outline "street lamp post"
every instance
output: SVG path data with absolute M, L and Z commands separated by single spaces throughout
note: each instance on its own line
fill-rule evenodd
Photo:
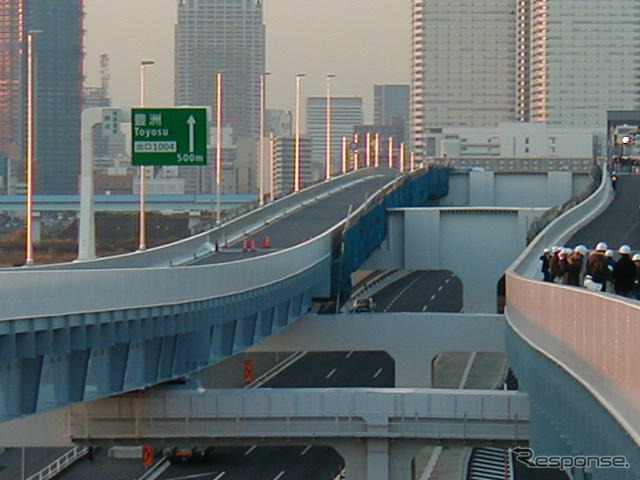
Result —
M 145 183 L 146 169 L 144 165 L 141 165 L 139 170 L 140 180 L 140 202 L 139 225 L 139 245 L 138 250 L 142 251 L 146 249 L 146 230 L 145 207 Z M 140 63 L 140 107 L 146 107 L 146 87 L 145 83 L 146 77 L 146 67 L 154 64 L 154 60 L 142 60 Z
M 348 140 L 346 136 L 342 136 L 342 160 L 341 164 L 342 168 L 342 174 L 345 174 L 347 170 L 348 164 L 347 166 L 348 158 L 347 160 L 348 154 L 348 147 L 347 142 Z
M 223 77 L 223 73 L 219 72 L 217 74 L 216 103 L 216 123 L 217 127 L 216 136 L 216 171 L 215 175 L 216 189 L 216 224 L 220 224 L 221 220 L 220 192 L 221 188 L 222 154 L 222 127 Z
M 336 74 L 328 74 L 326 78 L 326 160 L 325 179 L 329 180 L 331 176 L 333 168 L 331 156 L 331 79 L 335 78 Z
M 296 74 L 296 108 L 295 131 L 294 154 L 294 192 L 298 192 L 301 187 L 300 170 L 300 101 L 302 78 L 307 75 L 303 73 Z
M 270 176 L 269 174 L 270 182 L 270 200 L 272 203 L 275 199 L 275 195 L 274 188 L 275 184 L 274 179 L 274 167 L 275 145 L 275 136 L 273 132 L 271 132 L 269 138 L 269 149 L 270 171 Z
M 32 30 L 27 33 L 27 130 L 26 154 L 27 158 L 27 179 L 26 246 L 26 252 L 25 265 L 33 265 L 34 261 L 33 240 L 33 179 L 35 143 L 35 99 L 36 93 L 35 64 L 34 37 L 39 34 L 44 33 L 40 30 Z
M 270 74 L 269 72 L 263 72 L 260 77 L 260 122 L 259 145 L 259 204 L 260 206 L 264 205 L 264 144 L 265 127 L 266 99 L 266 76 Z

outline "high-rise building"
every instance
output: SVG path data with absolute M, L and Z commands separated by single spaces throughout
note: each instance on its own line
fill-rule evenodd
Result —
M 640 15 L 640 0 L 610 0 L 603 2 L 596 0 L 528 0 L 519 2 L 519 17 L 523 26 L 518 32 L 518 48 L 524 58 L 522 70 L 528 75 L 519 79 L 518 112 L 520 119 L 566 126 L 606 126 L 608 110 L 628 110 L 640 107 L 640 90 L 637 79 L 640 56 L 640 25 L 637 20 Z
M 465 0 L 461 2 L 446 2 L 439 0 L 412 0 L 412 66 L 411 89 L 411 133 L 413 150 L 419 155 L 424 155 L 425 147 L 424 143 L 426 128 L 451 125 L 470 126 L 489 126 L 516 120 L 516 5 L 516 0 Z
M 409 105 L 410 89 L 409 85 L 374 85 L 374 125 L 388 125 L 400 124 L 404 126 L 408 125 L 409 117 Z
M 341 153 L 342 137 L 346 136 L 351 140 L 354 126 L 363 124 L 363 106 L 361 97 L 331 97 L 331 147 L 333 168 L 336 173 L 341 162 Z M 326 97 L 308 97 L 306 113 L 307 134 L 312 142 L 312 160 L 314 164 L 323 165 L 326 160 L 327 104 L 326 106 Z
M 256 150 L 260 124 L 260 77 L 265 71 L 265 27 L 263 23 L 262 0 L 178 0 L 178 19 L 175 32 L 175 105 L 192 105 L 211 106 L 214 118 L 217 110 L 217 74 L 222 73 L 222 117 L 223 127 L 232 127 L 234 144 L 252 141 Z M 180 169 L 180 176 L 186 178 L 187 185 L 208 184 L 210 180 L 193 181 L 202 174 L 196 171 L 199 167 L 186 167 Z M 245 163 L 251 159 L 255 159 L 255 152 L 247 151 L 249 159 L 236 158 Z M 187 193 L 204 193 L 204 191 L 191 191 L 187 187 Z
M 2 27 L 0 38 L 0 149 L 5 149 L 13 158 L 18 177 L 24 176 L 24 131 L 26 127 L 25 103 L 26 81 L 26 36 L 29 31 L 41 31 L 34 39 L 35 69 L 34 81 L 35 89 L 36 146 L 35 151 L 35 193 L 54 194 L 77 193 L 78 176 L 80 167 L 80 119 L 83 90 L 83 0 L 1 0 L 0 5 L 0 23 Z
M 265 30 L 261 0 L 178 0 L 178 20 L 175 33 L 175 105 L 196 105 L 211 106 L 216 113 L 217 97 L 217 73 L 223 73 L 223 124 L 233 128 L 234 138 L 257 138 L 260 124 L 260 77 L 265 69 Z
M 274 152 L 273 176 L 274 196 L 279 197 L 290 193 L 294 190 L 295 176 L 295 171 L 294 167 L 295 159 L 295 138 L 291 137 L 278 137 L 275 139 Z M 302 136 L 299 145 L 300 175 L 301 187 L 303 188 L 311 183 L 311 162 L 312 142 L 308 137 Z

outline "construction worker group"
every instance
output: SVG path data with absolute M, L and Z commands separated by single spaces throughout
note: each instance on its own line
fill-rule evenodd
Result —
M 616 256 L 605 242 L 599 242 L 591 253 L 585 245 L 579 245 L 573 248 L 554 246 L 550 248 L 545 248 L 540 259 L 542 263 L 541 270 L 545 281 L 577 286 L 582 286 L 593 291 L 610 292 L 633 298 L 640 298 L 640 252 L 631 256 L 632 251 L 629 245 L 620 246 Z

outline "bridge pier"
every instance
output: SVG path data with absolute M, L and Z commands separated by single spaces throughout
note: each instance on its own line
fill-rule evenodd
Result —
M 42 235 L 41 230 L 42 232 L 41 225 L 41 211 L 33 211 L 32 220 L 32 227 L 33 243 L 36 245 L 40 243 Z
M 249 352 L 326 351 L 385 351 L 395 360 L 395 386 L 408 388 L 431 387 L 432 383 L 431 365 L 434 358 L 440 353 L 446 351 L 468 351 L 505 352 L 505 324 L 503 315 L 482 315 L 415 313 L 376 314 L 360 313 L 333 315 L 306 315 L 276 335 L 270 337 L 260 344 L 252 348 Z
M 347 440 L 331 440 L 330 445 L 341 455 L 345 462 L 345 475 L 348 480 L 412 480 L 414 476 L 414 459 L 426 444 L 425 440 L 374 438 L 370 438 L 359 441 Z
M 199 210 L 190 210 L 189 212 L 188 223 L 188 231 L 191 232 L 197 227 L 201 224 L 201 211 Z

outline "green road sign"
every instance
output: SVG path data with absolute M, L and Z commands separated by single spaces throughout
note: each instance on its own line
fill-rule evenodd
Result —
M 141 166 L 148 165 L 162 166 L 167 165 L 184 165 L 201 166 L 207 164 L 207 140 L 208 136 L 207 119 L 207 113 L 205 108 L 132 108 L 131 114 L 132 136 L 132 164 Z

